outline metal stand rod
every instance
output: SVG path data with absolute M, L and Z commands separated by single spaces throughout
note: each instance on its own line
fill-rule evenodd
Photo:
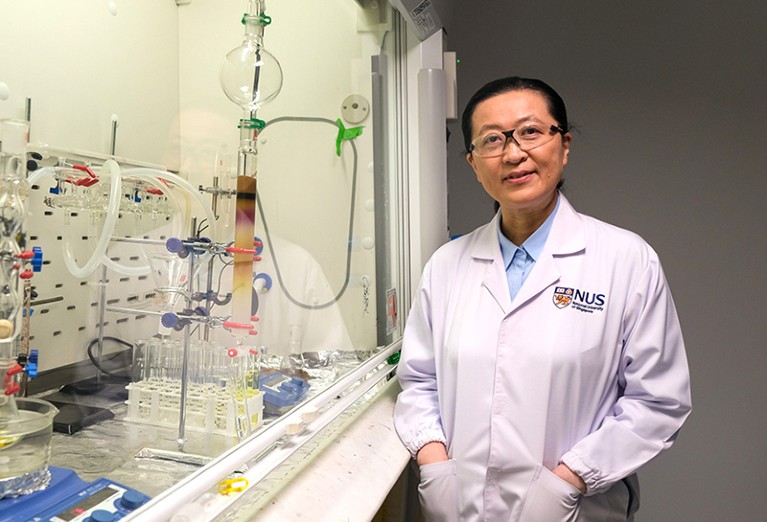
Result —
M 104 325 L 105 319 L 106 297 L 107 273 L 107 269 L 105 265 L 102 266 L 99 301 L 99 314 L 98 319 L 99 323 L 98 334 L 98 351 L 97 358 L 99 370 L 97 372 L 97 386 L 101 385 L 101 377 L 102 359 L 104 344 Z
M 208 297 L 206 300 L 206 311 L 207 309 L 209 314 L 212 307 L 211 290 L 212 290 L 213 276 L 213 264 L 216 259 L 212 257 L 208 262 L 207 275 L 207 284 L 206 289 Z M 206 322 L 204 325 L 203 334 L 203 338 L 205 341 L 209 341 L 210 331 L 210 323 Z
M 187 324 L 184 329 L 184 339 L 182 357 L 181 390 L 180 395 L 179 426 L 178 435 L 178 450 L 183 452 L 185 443 L 186 400 L 188 380 L 188 361 L 191 336 L 191 325 Z
M 185 443 L 186 402 L 188 383 L 188 376 L 189 354 L 191 343 L 191 324 L 187 324 L 184 328 L 184 339 L 182 357 L 179 421 L 178 440 L 178 450 L 183 452 Z M 195 257 L 196 253 L 192 250 L 189 254 L 188 280 L 189 290 L 186 300 L 187 309 L 191 309 L 193 302 L 192 297 L 194 289 Z M 192 218 L 192 235 L 194 236 L 196 232 L 196 219 Z
M 115 116 L 113 116 L 111 122 L 110 148 L 110 156 L 114 157 L 116 150 L 117 131 L 118 125 L 118 121 Z

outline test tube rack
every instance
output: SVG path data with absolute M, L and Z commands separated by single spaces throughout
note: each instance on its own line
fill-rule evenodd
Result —
M 179 421 L 181 393 L 181 380 L 146 380 L 127 384 L 128 396 L 128 409 L 126 420 L 131 422 L 170 427 L 177 427 Z M 235 409 L 230 390 L 224 386 L 213 383 L 188 383 L 186 402 L 186 429 L 232 436 L 237 435 Z M 255 388 L 248 387 L 245 391 L 247 395 L 247 406 L 251 419 L 252 430 L 263 425 L 263 392 Z

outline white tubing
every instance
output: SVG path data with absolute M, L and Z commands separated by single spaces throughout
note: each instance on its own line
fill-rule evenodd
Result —
M 143 264 L 130 266 L 119 263 L 113 260 L 107 255 L 104 256 L 103 262 L 106 267 L 115 272 L 120 274 L 132 276 L 139 276 L 148 274 L 152 271 L 150 265 L 142 246 L 139 246 L 139 254 L 143 261 Z M 182 223 L 184 222 L 183 217 L 184 210 L 177 200 L 177 198 L 169 191 L 167 186 L 160 183 L 159 180 L 152 178 L 146 178 L 146 181 L 152 186 L 161 190 L 167 194 L 169 200 L 171 200 L 174 207 L 177 212 L 182 214 Z
M 160 179 L 150 176 L 141 179 L 156 189 L 160 189 L 168 199 L 175 210 L 177 214 L 181 214 L 181 223 L 180 228 L 183 229 L 185 223 L 188 221 L 187 218 L 189 203 L 186 199 L 182 202 L 178 196 L 171 190 L 167 184 L 163 184 Z M 180 231 L 179 235 L 183 233 Z
M 119 214 L 119 209 L 121 198 L 121 180 L 123 175 L 146 180 L 152 184 L 156 184 L 156 179 L 161 179 L 177 185 L 182 188 L 197 201 L 205 212 L 211 232 L 215 231 L 216 220 L 212 210 L 199 193 L 192 185 L 182 178 L 169 172 L 148 168 L 138 168 L 126 169 L 121 174 L 119 165 L 113 160 L 109 159 L 103 165 L 99 177 L 103 178 L 107 173 L 107 166 L 109 166 L 109 175 L 111 179 L 107 214 L 105 222 L 94 253 L 85 265 L 81 267 L 76 264 L 69 242 L 63 241 L 63 251 L 65 264 L 72 275 L 78 278 L 85 278 L 94 272 L 101 262 L 113 271 L 127 275 L 143 275 L 150 272 L 149 265 L 130 267 L 112 261 L 106 254 L 110 238 L 113 234 Z M 36 171 L 26 179 L 31 186 L 45 175 L 55 175 L 55 167 L 45 167 Z M 168 195 L 178 209 L 183 212 L 177 198 L 168 190 Z
M 28 184 L 31 185 L 35 184 L 39 179 L 45 175 L 55 175 L 55 168 L 51 166 L 48 167 L 44 167 L 33 172 L 27 179 Z
M 140 178 L 153 182 L 155 178 L 160 178 L 175 184 L 186 190 L 200 205 L 205 211 L 211 230 L 213 230 L 216 222 L 212 209 L 208 206 L 200 194 L 198 190 L 185 180 L 179 176 L 166 171 L 142 167 L 122 170 L 122 175 Z M 36 182 L 45 175 L 54 175 L 55 171 L 54 167 L 45 167 L 34 172 L 27 180 L 30 185 Z M 173 195 L 169 195 L 170 199 L 174 199 Z M 164 189 L 165 187 L 158 187 Z
M 182 188 L 198 202 L 205 212 L 209 223 L 215 224 L 215 217 L 211 208 L 207 205 L 202 197 L 194 187 L 181 177 L 166 171 L 148 168 L 131 168 L 122 171 L 123 177 L 131 177 L 141 179 L 146 181 L 165 192 L 168 197 L 173 203 L 179 213 L 185 213 L 177 197 L 166 187 L 157 182 L 159 178 L 175 184 Z M 107 267 L 116 272 L 125 275 L 143 275 L 148 274 L 151 270 L 148 264 L 141 266 L 128 266 L 117 263 L 105 255 L 103 261 Z M 210 228 L 212 232 L 214 228 L 211 224 Z
M 148 274 L 151 270 L 147 263 L 146 265 L 133 267 L 121 265 L 113 261 L 106 255 L 106 251 L 98 256 L 98 245 L 93 256 L 82 268 L 77 266 L 69 244 L 65 241 L 63 250 L 64 254 L 64 259 L 67 267 L 74 276 L 84 278 L 91 274 L 98 266 L 98 261 L 102 260 L 107 267 L 116 272 L 126 275 L 143 275 Z M 111 206 L 116 199 L 118 210 L 118 218 L 121 187 L 121 178 L 116 178 L 112 176 L 110 191 L 110 198 L 109 203 Z M 56 168 L 49 166 L 37 170 L 26 179 L 29 185 L 35 184 L 38 180 L 46 175 L 55 175 Z M 104 240 L 104 233 L 108 230 L 106 222 L 99 240 Z M 116 185 L 117 187 L 118 197 L 114 198 Z M 119 179 L 119 183 L 115 185 L 115 179 Z M 111 230 L 107 237 L 111 236 L 112 232 Z
M 94 272 L 104 258 L 119 215 L 119 209 L 121 197 L 121 177 L 119 165 L 114 160 L 110 159 L 103 164 L 99 178 L 105 177 L 108 168 L 111 181 L 107 213 L 102 231 L 93 254 L 83 267 L 78 266 L 75 260 L 68 241 L 63 242 L 64 261 L 68 269 L 73 276 L 82 279 L 87 277 Z
M 155 178 L 159 178 L 175 184 L 186 190 L 200 205 L 205 212 L 211 233 L 215 230 L 216 219 L 210 206 L 206 204 L 199 191 L 188 182 L 179 176 L 170 172 L 147 168 L 134 168 L 132 169 L 127 169 L 122 173 L 126 176 L 148 179 Z

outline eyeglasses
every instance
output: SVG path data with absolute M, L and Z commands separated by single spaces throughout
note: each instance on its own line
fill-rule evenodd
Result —
M 469 145 L 468 152 L 484 158 L 502 156 L 509 139 L 517 145 L 519 149 L 526 152 L 550 142 L 558 134 L 564 134 L 565 130 L 558 126 L 531 122 L 524 124 L 518 128 L 506 131 L 493 131 L 477 138 Z

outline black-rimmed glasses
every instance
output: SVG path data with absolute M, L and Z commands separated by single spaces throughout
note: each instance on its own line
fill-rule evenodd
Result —
M 523 152 L 542 146 L 549 142 L 558 134 L 564 134 L 565 130 L 556 125 L 547 125 L 535 122 L 524 124 L 518 128 L 506 131 L 493 131 L 478 137 L 470 143 L 468 152 L 480 157 L 496 157 L 502 155 L 510 138 Z

